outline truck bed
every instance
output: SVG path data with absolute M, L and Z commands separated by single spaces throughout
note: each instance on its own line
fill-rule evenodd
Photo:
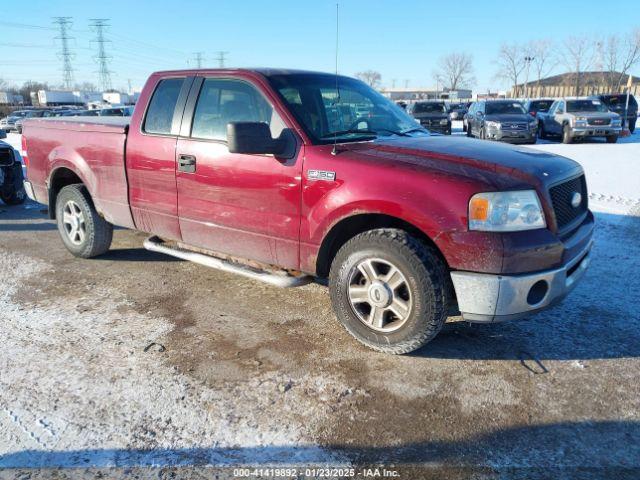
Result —
M 64 130 L 69 130 L 89 132 L 123 133 L 127 132 L 131 117 L 106 117 L 78 116 L 76 117 L 59 117 L 32 119 L 28 120 L 32 124 L 39 124 L 44 128 L 50 128 Z
M 29 119 L 23 123 L 23 137 L 27 144 L 28 158 L 28 177 L 33 186 L 35 196 L 40 203 L 49 204 L 49 188 L 56 188 L 56 180 L 61 175 L 75 174 L 89 191 L 97 209 L 109 222 L 130 228 L 134 227 L 128 201 L 128 189 L 125 168 L 125 147 L 130 117 L 60 117 L 44 119 Z M 53 210 L 54 205 L 48 205 Z

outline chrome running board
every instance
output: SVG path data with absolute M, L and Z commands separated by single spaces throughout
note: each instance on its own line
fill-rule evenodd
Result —
M 148 250 L 169 255 L 215 269 L 240 275 L 272 285 L 284 288 L 288 288 L 302 286 L 312 282 L 313 278 L 307 275 L 294 276 L 282 271 L 282 273 L 276 271 L 272 272 L 254 269 L 250 267 L 234 263 L 208 255 L 174 247 L 167 246 L 164 241 L 156 236 L 152 236 L 144 241 L 144 248 Z

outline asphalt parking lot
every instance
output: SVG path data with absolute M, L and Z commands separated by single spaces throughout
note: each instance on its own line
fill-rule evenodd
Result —
M 326 289 L 316 284 L 288 291 L 144 251 L 142 234 L 118 229 L 111 252 L 100 259 L 82 260 L 71 257 L 59 241 L 57 231 L 37 204 L 0 208 L 0 392 L 0 467 L 125 467 L 180 465 L 285 465 L 378 463 L 425 466 L 450 479 L 466 468 L 480 468 L 486 475 L 514 469 L 533 479 L 529 464 L 564 471 L 604 469 L 619 478 L 635 478 L 640 467 L 640 315 L 637 310 L 640 299 L 640 218 L 599 213 L 594 262 L 584 282 L 561 306 L 524 321 L 490 325 L 471 325 L 452 318 L 434 342 L 411 356 L 391 356 L 372 352 L 356 343 L 334 319 Z

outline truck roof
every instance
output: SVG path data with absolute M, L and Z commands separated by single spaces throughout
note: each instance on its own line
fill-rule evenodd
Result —
M 192 69 L 174 70 L 158 71 L 153 73 L 153 75 L 173 75 L 182 74 L 193 75 L 211 73 L 225 73 L 229 74 L 240 73 L 257 73 L 266 77 L 278 75 L 314 74 L 317 75 L 335 75 L 335 73 L 323 72 L 297 69 L 279 68 L 241 68 L 219 69 Z M 339 77 L 343 77 L 343 75 L 338 75 Z

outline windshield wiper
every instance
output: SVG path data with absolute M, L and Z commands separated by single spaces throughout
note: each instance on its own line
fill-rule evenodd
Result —
M 345 130 L 333 132 L 322 136 L 321 139 L 326 139 L 349 134 L 361 134 L 369 136 L 377 136 L 376 132 L 371 130 L 367 130 L 349 129 L 350 130 Z

